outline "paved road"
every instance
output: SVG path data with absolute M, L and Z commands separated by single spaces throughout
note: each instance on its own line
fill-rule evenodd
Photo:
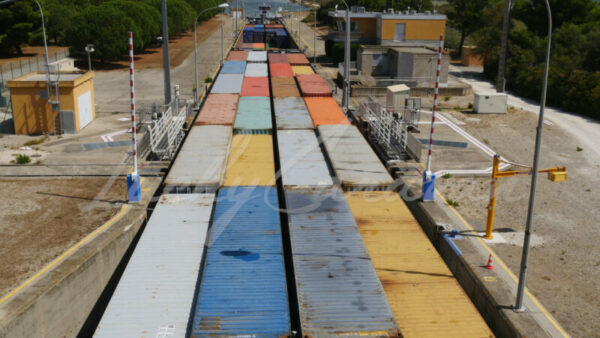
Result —
M 545 111 L 545 119 L 561 127 L 582 145 L 579 145 L 591 156 L 590 160 L 596 164 L 600 164 L 600 123 L 589 118 L 564 111 L 559 109 L 547 107 Z M 471 67 L 464 67 L 450 66 L 450 73 L 459 78 L 473 87 L 473 91 L 477 93 L 495 91 L 494 86 L 489 82 L 476 75 L 481 72 L 481 68 Z M 508 104 L 515 107 L 537 114 L 540 108 L 539 104 L 533 100 L 525 99 L 519 97 L 508 93 Z

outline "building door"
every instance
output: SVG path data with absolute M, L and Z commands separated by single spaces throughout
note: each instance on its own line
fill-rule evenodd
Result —
M 397 41 L 405 41 L 405 24 L 401 23 L 403 24 L 396 24 L 395 27 L 395 35 L 394 40 Z

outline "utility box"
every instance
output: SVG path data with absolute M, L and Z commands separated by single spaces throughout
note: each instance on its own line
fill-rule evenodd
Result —
M 405 103 L 406 99 L 410 97 L 410 88 L 402 83 L 398 85 L 388 86 L 386 96 L 386 108 L 392 108 L 399 112 L 403 112 L 405 108 Z
M 474 97 L 474 112 L 482 114 L 483 113 L 507 113 L 507 95 L 503 93 L 476 93 Z
M 60 111 L 71 111 L 73 114 L 66 113 L 62 115 L 52 109 L 57 108 L 48 103 L 46 76 L 45 72 L 33 72 L 7 82 L 10 89 L 13 111 L 15 134 L 32 134 L 53 133 L 56 125 L 56 133 L 77 133 L 96 118 L 94 98 L 93 72 L 61 72 L 58 83 L 60 98 Z M 52 79 L 58 78 L 57 74 L 51 74 Z

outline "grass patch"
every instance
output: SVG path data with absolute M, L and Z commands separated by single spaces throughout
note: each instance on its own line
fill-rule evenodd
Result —
M 210 77 L 206 77 L 204 81 L 206 83 L 212 83 L 213 81 L 214 80 Z
M 578 152 L 584 151 L 582 150 L 584 149 L 578 146 L 576 148 L 577 153 Z
M 489 140 L 485 138 L 484 137 L 483 142 L 488 145 L 489 145 Z
M 445 96 L 444 99 L 444 101 L 449 101 L 450 100 L 450 96 Z
M 451 206 L 454 207 L 458 207 L 459 205 L 459 203 L 458 202 L 453 200 L 449 198 L 447 200 L 446 198 L 446 203 Z
M 16 158 L 16 163 L 19 164 L 26 164 L 31 162 L 31 158 L 27 155 L 25 154 L 18 154 Z
M 460 106 L 455 106 L 452 108 L 456 111 L 462 111 L 463 107 L 462 109 Z
M 24 142 L 24 146 L 32 146 L 41 144 L 47 140 L 48 138 L 48 136 L 45 136 L 38 139 L 31 140 L 25 143 Z
M 443 175 L 442 178 L 447 179 L 451 177 L 451 174 L 447 173 Z

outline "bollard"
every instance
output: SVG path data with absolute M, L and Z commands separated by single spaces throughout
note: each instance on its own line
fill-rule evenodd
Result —
M 434 201 L 435 191 L 435 185 L 436 177 L 434 173 L 429 172 L 425 172 L 423 176 L 423 193 L 422 200 L 425 201 Z
M 135 172 L 133 172 L 127 175 L 127 181 L 128 199 L 130 203 L 139 203 L 141 200 L 141 189 L 139 173 Z

